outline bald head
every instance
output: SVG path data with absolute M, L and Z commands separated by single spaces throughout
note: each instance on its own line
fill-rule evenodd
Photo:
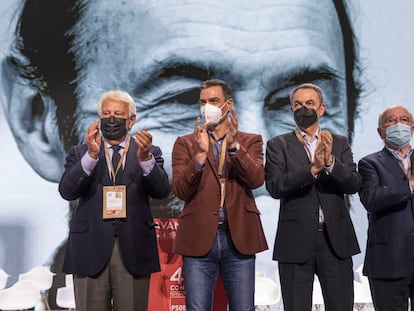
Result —
M 413 117 L 411 113 L 405 107 L 396 105 L 388 108 L 379 116 L 378 125 L 378 133 L 385 144 L 388 148 L 396 150 L 404 154 L 410 149 L 410 141 L 412 137 L 414 130 L 414 126 Z
M 380 114 L 378 120 L 378 129 L 383 128 L 400 122 L 409 125 L 413 125 L 413 117 L 412 115 L 405 107 L 397 105 L 394 105 L 389 107 Z

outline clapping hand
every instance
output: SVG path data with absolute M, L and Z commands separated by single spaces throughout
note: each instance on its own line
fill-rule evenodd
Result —
M 148 132 L 146 128 L 145 128 L 141 131 L 137 131 L 135 135 L 135 141 L 139 147 L 138 150 L 137 154 L 139 161 L 147 161 L 151 159 L 149 152 L 152 146 L 152 135 Z
M 322 130 L 321 132 L 321 136 L 322 140 L 321 141 L 324 146 L 324 166 L 329 167 L 333 164 L 333 157 L 331 153 L 332 151 L 332 144 L 333 140 L 332 135 L 328 130 Z
M 198 149 L 196 156 L 197 161 L 201 164 L 204 164 L 207 158 L 207 154 L 209 149 L 210 142 L 209 141 L 209 136 L 207 130 L 207 125 L 205 122 L 200 128 L 200 117 L 198 117 L 195 124 L 194 131 L 194 140 L 196 145 Z
M 227 145 L 228 148 L 231 149 L 235 147 L 237 143 L 237 139 L 238 121 L 237 115 L 235 110 L 232 108 L 228 113 L 228 127 L 226 135 Z
M 101 138 L 99 128 L 99 120 L 95 120 L 89 127 L 85 135 L 85 141 L 87 145 L 88 149 L 88 153 L 93 159 L 97 159 L 100 151 L 101 142 Z

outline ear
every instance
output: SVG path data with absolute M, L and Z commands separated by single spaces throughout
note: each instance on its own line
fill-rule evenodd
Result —
M 384 130 L 381 128 L 377 128 L 377 131 L 381 139 L 384 140 L 385 138 L 385 130 Z
M 132 115 L 132 116 L 128 118 L 127 123 L 127 127 L 128 131 L 130 131 L 135 123 L 136 119 L 136 115 Z
M 52 98 L 41 96 L 36 87 L 33 86 L 28 79 L 23 78 L 9 65 L 3 61 L 2 66 L 2 74 L 0 82 L 0 88 L 2 93 L 1 99 L 4 109 L 4 113 L 16 142 L 19 149 L 25 159 L 34 170 L 42 177 L 49 181 L 58 182 L 62 174 L 65 155 L 63 144 L 60 138 L 57 124 L 55 103 Z M 8 65 L 10 68 L 3 67 Z
M 233 108 L 234 104 L 234 100 L 232 98 L 228 100 L 227 107 L 228 109 L 226 110 L 229 110 Z
M 324 115 L 326 111 L 326 107 L 325 103 L 322 103 L 317 112 L 318 112 L 318 116 L 320 117 Z

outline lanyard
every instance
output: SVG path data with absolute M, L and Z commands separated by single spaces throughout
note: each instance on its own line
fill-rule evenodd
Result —
M 226 180 L 226 179 L 221 177 L 225 174 L 224 173 L 223 171 L 224 167 L 227 144 L 227 140 L 224 138 L 222 141 L 221 151 L 217 150 L 219 158 L 218 170 L 218 174 L 219 178 L 221 195 L 220 202 L 220 208 L 224 207 L 225 196 Z M 213 145 L 217 147 L 215 140 L 210 136 L 210 141 Z
M 126 139 L 125 147 L 117 166 L 118 167 L 114 170 L 109 152 L 109 148 L 111 148 L 107 146 L 111 144 L 107 143 L 105 139 L 104 138 L 105 144 L 105 154 L 107 161 L 109 164 L 111 170 L 111 174 L 114 185 L 115 185 L 115 180 L 116 176 L 119 171 L 121 167 L 126 154 L 129 148 L 130 142 L 130 136 L 128 135 Z
M 219 152 L 217 145 L 214 139 L 210 136 L 210 142 L 216 146 L 217 148 L 217 152 L 219 153 L 218 174 L 219 178 L 222 178 L 223 174 L 223 170 L 225 161 L 226 150 L 227 146 L 227 140 L 224 138 L 222 142 L 221 151 Z
M 304 140 L 299 129 L 296 126 L 295 130 L 295 134 L 297 138 L 303 145 L 307 154 L 308 158 L 312 164 L 314 160 L 314 155 L 317 145 L 319 144 L 321 135 L 318 135 L 316 146 L 314 151 L 311 150 L 308 145 Z M 318 130 L 319 132 L 319 129 Z

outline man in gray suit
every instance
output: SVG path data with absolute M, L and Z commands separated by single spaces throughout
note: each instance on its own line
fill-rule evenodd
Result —
M 319 119 L 324 115 L 326 107 L 322 90 L 318 86 L 309 83 L 300 85 L 291 92 L 290 100 L 296 126 L 294 131 L 274 137 L 267 142 L 265 171 L 266 175 L 266 187 L 271 196 L 280 200 L 280 210 L 273 259 L 278 261 L 282 293 L 285 310 L 289 311 L 310 310 L 312 305 L 312 290 L 314 274 L 319 278 L 327 310 L 353 310 L 353 277 L 352 256 L 360 251 L 345 199 L 345 194 L 357 193 L 360 183 L 360 176 L 357 172 L 347 137 L 333 134 L 319 127 Z

